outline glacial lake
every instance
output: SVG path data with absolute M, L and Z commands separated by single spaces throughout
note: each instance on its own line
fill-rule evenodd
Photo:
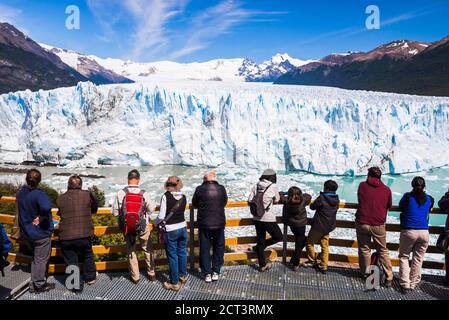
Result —
M 125 186 L 127 173 L 132 167 L 124 166 L 82 169 L 51 167 L 40 167 L 44 181 L 62 192 L 66 189 L 68 177 L 54 175 L 58 173 L 75 173 L 89 175 L 103 176 L 106 178 L 83 178 L 85 187 L 96 185 L 105 191 L 107 202 L 110 205 L 116 192 Z M 201 183 L 204 172 L 211 169 L 203 167 L 191 167 L 175 165 L 164 165 L 166 166 L 142 167 L 138 168 L 142 176 L 142 187 L 150 193 L 153 201 L 158 204 L 163 191 L 163 183 L 169 175 L 177 175 L 184 181 L 184 190 L 189 200 L 193 194 L 195 187 Z M 357 202 L 357 186 L 365 177 L 322 176 L 301 172 L 286 172 L 278 171 L 278 185 L 280 190 L 287 191 L 290 186 L 297 186 L 314 197 L 318 195 L 324 182 L 328 179 L 335 179 L 339 185 L 338 191 L 340 198 L 349 202 Z M 449 188 L 449 167 L 443 167 L 425 172 L 396 175 L 383 175 L 383 181 L 392 189 L 394 204 L 397 204 L 404 193 L 411 190 L 410 181 L 418 174 L 426 179 L 428 194 L 432 195 L 437 203 Z M 246 200 L 251 186 L 256 183 L 262 170 L 226 166 L 213 169 L 217 172 L 220 183 L 226 186 L 230 201 L 236 201 Z M 24 174 L 0 173 L 0 181 L 20 184 L 24 183 Z M 442 215 L 431 215 L 431 225 L 443 225 L 446 217 Z M 236 216 L 248 216 L 247 210 L 229 209 L 229 213 L 233 212 Z M 391 213 L 391 217 L 397 217 L 397 213 Z M 28 168 L 23 165 L 17 168 Z

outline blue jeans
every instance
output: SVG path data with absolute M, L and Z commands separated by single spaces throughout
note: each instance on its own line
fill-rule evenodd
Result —
M 213 230 L 206 230 L 199 228 L 200 254 L 200 265 L 202 272 L 206 275 L 211 273 L 211 259 L 210 250 L 212 246 L 213 251 L 212 260 L 212 271 L 219 275 L 224 262 L 224 257 L 225 241 L 224 228 Z
M 173 284 L 178 284 L 180 276 L 187 276 L 187 242 L 188 236 L 186 227 L 172 231 L 166 233 L 166 242 L 165 247 L 169 265 L 170 282 Z

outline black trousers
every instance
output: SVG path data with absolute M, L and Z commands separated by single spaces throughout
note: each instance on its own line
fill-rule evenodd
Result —
M 306 229 L 306 226 L 298 227 L 290 226 L 290 228 L 295 238 L 295 249 L 290 261 L 290 263 L 294 265 L 295 266 L 299 266 L 301 253 L 303 250 L 306 244 L 306 237 L 305 233 Z
M 261 268 L 266 266 L 266 264 L 264 252 L 266 248 L 275 244 L 282 241 L 283 237 L 282 232 L 280 228 L 276 222 L 263 222 L 254 220 L 254 224 L 256 229 L 257 243 L 257 254 L 259 265 Z M 266 241 L 266 235 L 267 231 L 271 238 Z
M 225 239 L 224 228 L 217 229 L 213 230 L 208 230 L 199 228 L 200 254 L 200 264 L 201 270 L 205 275 L 210 274 L 213 272 L 220 274 L 222 267 L 224 263 L 224 259 Z M 210 253 L 211 247 L 213 252 L 212 257 L 211 257 Z M 212 264 L 212 270 L 210 269 Z
M 72 265 L 79 266 L 79 261 L 83 262 L 83 268 L 85 281 L 93 281 L 96 277 L 96 268 L 93 251 L 92 250 L 92 238 L 83 238 L 80 239 L 61 241 L 61 249 L 63 258 L 66 265 Z
M 446 273 L 446 284 L 448 284 L 449 286 L 449 253 L 445 253 L 445 257 Z

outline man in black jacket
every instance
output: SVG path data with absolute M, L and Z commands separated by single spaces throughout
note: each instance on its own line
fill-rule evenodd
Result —
M 205 281 L 209 283 L 218 280 L 220 272 L 224 262 L 224 253 L 225 241 L 224 232 L 226 221 L 224 209 L 228 200 L 225 187 L 219 184 L 216 180 L 216 172 L 209 172 L 204 177 L 202 185 L 197 187 L 193 196 L 192 201 L 193 206 L 198 209 L 197 220 L 198 218 L 200 249 L 200 267 L 205 277 Z M 211 266 L 211 260 L 210 251 L 211 245 L 213 249 L 212 262 L 212 269 Z
M 448 216 L 446 220 L 446 227 L 445 225 L 446 230 L 449 230 L 449 190 L 441 199 L 438 203 L 439 206 Z M 445 255 L 446 273 L 446 277 L 445 282 L 449 287 L 449 253 L 446 252 Z

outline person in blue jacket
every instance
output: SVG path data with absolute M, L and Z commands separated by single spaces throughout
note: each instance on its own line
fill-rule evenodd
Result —
M 16 198 L 19 214 L 19 224 L 22 239 L 26 241 L 28 245 L 33 252 L 33 261 L 31 265 L 31 274 L 30 291 L 37 293 L 48 291 L 54 288 L 54 284 L 47 283 L 46 278 L 47 263 L 50 257 L 51 247 L 51 236 L 54 228 L 51 210 L 52 208 L 51 202 L 46 192 L 37 187 L 41 181 L 41 173 L 35 169 L 30 169 L 26 175 L 26 185 L 22 186 L 18 192 Z
M 4 224 L 0 224 L 0 251 L 1 249 L 0 256 L 0 271 L 3 277 L 4 273 L 3 269 L 8 265 L 7 259 L 10 249 L 11 251 L 12 245 L 8 237 L 6 231 L 3 225 Z M 0 192 L 0 199 L 2 198 L 2 194 Z
M 434 205 L 434 200 L 431 196 L 426 194 L 425 190 L 426 186 L 425 180 L 421 177 L 415 177 L 412 181 L 412 191 L 404 194 L 399 204 L 401 209 L 400 220 L 401 229 L 399 250 L 400 266 L 399 272 L 400 284 L 405 292 L 415 289 L 421 280 L 421 270 L 425 254 L 429 244 L 429 214 Z M 410 254 L 412 254 L 412 261 L 410 267 Z

